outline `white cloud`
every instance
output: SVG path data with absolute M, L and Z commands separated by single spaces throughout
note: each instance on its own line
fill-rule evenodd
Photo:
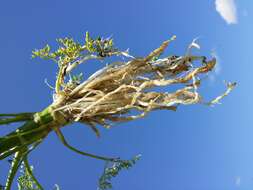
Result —
M 237 22 L 237 10 L 236 5 L 234 1 L 235 0 L 215 0 L 215 2 L 216 10 L 227 23 L 228 24 L 236 24 Z

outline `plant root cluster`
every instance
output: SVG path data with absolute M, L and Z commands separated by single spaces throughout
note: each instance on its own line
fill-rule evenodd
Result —
M 116 123 L 133 120 L 144 117 L 148 113 L 154 110 L 171 110 L 175 111 L 178 105 L 183 104 L 189 104 L 204 103 L 197 89 L 201 85 L 200 75 L 209 73 L 214 67 L 216 63 L 215 57 L 208 62 L 204 56 L 195 56 L 188 54 L 184 56 L 171 56 L 164 58 L 159 58 L 168 45 L 170 41 L 165 41 L 161 46 L 152 52 L 146 57 L 138 59 L 134 58 L 128 61 L 121 61 L 110 64 L 99 70 L 91 76 L 85 81 L 77 85 L 70 85 L 66 84 L 60 94 L 55 94 L 54 107 L 55 113 L 62 115 L 69 122 L 80 122 L 89 125 L 99 136 L 99 133 L 96 127 L 98 124 L 107 128 Z M 226 92 L 206 104 L 211 105 L 217 102 L 231 91 L 236 83 L 228 83 Z

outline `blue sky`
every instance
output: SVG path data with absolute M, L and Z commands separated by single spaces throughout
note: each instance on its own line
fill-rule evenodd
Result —
M 41 110 L 52 102 L 52 93 L 44 82 L 45 77 L 52 84 L 55 78 L 56 65 L 42 60 L 31 60 L 31 51 L 35 48 L 39 48 L 48 43 L 55 45 L 55 39 L 60 37 L 71 36 L 78 40 L 83 40 L 85 31 L 90 31 L 92 35 L 113 36 L 118 47 L 122 49 L 130 48 L 130 53 L 135 56 L 145 56 L 162 42 L 175 34 L 177 38 L 166 52 L 170 54 L 184 54 L 189 43 L 196 37 L 200 37 L 198 42 L 201 46 L 200 54 L 210 56 L 213 51 L 219 58 L 219 72 L 213 73 L 210 79 L 206 80 L 203 93 L 207 99 L 219 94 L 224 90 L 223 80 L 239 82 L 237 88 L 217 106 L 210 108 L 202 105 L 182 106 L 175 112 L 161 111 L 150 114 L 147 118 L 123 124 L 110 130 L 102 130 L 102 136 L 99 140 L 87 127 L 78 125 L 66 127 L 63 132 L 72 144 L 81 149 L 94 153 L 111 156 L 120 156 L 127 159 L 137 154 L 142 154 L 142 158 L 134 168 L 119 175 L 113 182 L 115 190 L 141 189 L 150 190 L 156 189 L 163 190 L 231 190 L 235 189 L 246 190 L 253 188 L 253 132 L 251 110 L 253 106 L 252 95 L 252 61 L 253 27 L 252 23 L 253 13 L 253 2 L 249 0 L 234 1 L 230 0 L 204 1 L 200 0 L 191 1 L 177 0 L 132 0 L 124 1 L 118 0 L 96 1 L 72 0 L 16 1 L 10 0 L 1 2 L 0 11 L 0 50 L 1 64 L 0 75 L 1 87 L 0 112 L 10 112 L 37 111 Z M 103 162 L 80 156 L 66 149 L 58 140 L 53 132 L 38 149 L 32 153 L 30 159 L 35 168 L 35 172 L 45 189 L 52 189 L 55 182 L 64 190 L 70 190 L 97 189 L 97 180 L 103 169 Z M 6 161 L 0 161 L 0 182 L 4 183 L 8 165 Z M 82 68 L 87 75 L 93 72 L 99 67 L 92 64 Z M 0 136 L 10 130 L 10 126 L 0 130 Z

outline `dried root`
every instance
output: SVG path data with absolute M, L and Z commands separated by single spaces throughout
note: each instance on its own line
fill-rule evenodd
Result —
M 57 94 L 54 102 L 55 112 L 60 113 L 71 122 L 79 122 L 87 124 L 99 135 L 96 125 L 101 125 L 108 128 L 111 124 L 133 120 L 144 117 L 148 113 L 154 110 L 161 110 L 165 109 L 175 111 L 178 105 L 183 104 L 190 104 L 203 103 L 202 99 L 197 89 L 201 84 L 200 75 L 210 72 L 214 67 L 216 63 L 215 58 L 207 62 L 206 57 L 189 55 L 181 56 L 171 56 L 164 58 L 158 59 L 168 45 L 170 41 L 165 41 L 159 48 L 150 53 L 147 57 L 136 59 L 134 58 L 126 62 L 123 61 L 110 64 L 98 71 L 81 84 L 75 85 L 65 85 L 61 93 Z M 211 105 L 218 102 L 222 98 L 230 92 L 236 83 L 232 83 L 228 85 L 228 90 L 222 95 L 216 98 L 212 101 L 206 104 Z

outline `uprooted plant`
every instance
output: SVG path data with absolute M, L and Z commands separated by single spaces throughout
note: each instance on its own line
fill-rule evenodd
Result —
M 61 128 L 72 123 L 77 122 L 85 124 L 91 128 L 98 137 L 100 134 L 97 126 L 109 128 L 112 124 L 129 121 L 144 117 L 150 112 L 154 110 L 171 110 L 175 111 L 178 105 L 183 104 L 195 104 L 199 103 L 209 105 L 216 103 L 233 89 L 236 83 L 227 83 L 227 89 L 224 94 L 220 95 L 210 102 L 204 102 L 199 93 L 198 88 L 201 84 L 201 75 L 209 73 L 214 67 L 216 63 L 215 58 L 209 60 L 204 56 L 198 56 L 192 55 L 189 51 L 183 56 L 172 55 L 162 58 L 161 55 L 169 44 L 175 37 L 162 43 L 162 45 L 147 56 L 143 58 L 136 58 L 132 56 L 126 51 L 121 51 L 114 47 L 113 40 L 110 38 L 104 39 L 100 37 L 92 39 L 87 31 L 84 43 L 75 42 L 72 38 L 58 39 L 59 48 L 53 52 L 48 44 L 42 49 L 33 51 L 33 57 L 39 57 L 57 62 L 59 69 L 54 89 L 53 103 L 42 111 L 34 113 L 0 114 L 0 125 L 18 122 L 24 122 L 24 124 L 16 130 L 0 138 L 0 159 L 2 160 L 14 154 L 9 174 L 5 186 L 5 190 L 10 190 L 13 180 L 22 161 L 27 170 L 34 179 L 38 188 L 43 188 L 32 174 L 27 160 L 29 155 L 47 136 L 50 132 L 54 131 L 65 146 L 74 151 L 82 155 L 94 158 L 121 165 L 127 162 L 118 158 L 110 158 L 96 155 L 81 151 L 71 146 L 66 140 L 61 131 Z M 86 63 L 90 60 L 96 60 L 100 61 L 112 56 L 118 56 L 121 61 L 114 62 L 105 66 L 96 72 L 86 80 L 83 80 L 81 74 L 73 75 L 73 70 L 81 64 Z M 170 86 L 178 86 L 177 89 L 171 92 L 167 92 Z M 195 42 L 188 47 L 188 51 L 197 44 Z M 126 61 L 120 58 L 125 57 Z

